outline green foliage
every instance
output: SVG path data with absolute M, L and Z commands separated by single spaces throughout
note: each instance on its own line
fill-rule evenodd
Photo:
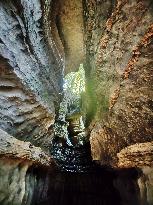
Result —
M 82 63 L 79 68 L 78 72 L 72 72 L 67 75 L 66 76 L 64 80 L 65 80 L 64 87 L 64 96 L 62 101 L 60 104 L 58 121 L 59 122 L 55 123 L 55 135 L 59 137 L 64 138 L 69 145 L 71 145 L 71 141 L 69 138 L 69 134 L 67 128 L 67 127 L 69 124 L 68 119 L 74 119 L 78 118 L 78 120 L 81 116 L 81 100 L 82 94 L 85 90 L 85 74 Z M 83 142 L 84 138 L 84 133 L 83 133 L 78 136 L 78 138 L 80 143 Z
M 81 112 L 81 96 L 83 92 L 84 90 L 85 92 L 85 73 L 82 63 L 79 68 L 78 72 L 72 72 L 66 75 L 65 79 L 64 88 L 64 96 L 63 100 L 60 105 L 59 114 L 59 119 L 63 121 L 65 121 L 65 117 L 67 116 L 72 117 L 70 116 L 76 117 L 74 116 Z
M 80 97 L 81 94 L 84 90 L 85 92 L 85 72 L 83 68 L 83 64 L 80 64 L 80 66 L 78 72 L 72 72 L 68 74 L 67 75 L 65 78 L 64 90 L 68 90 L 72 92 L 75 95 L 79 97 Z

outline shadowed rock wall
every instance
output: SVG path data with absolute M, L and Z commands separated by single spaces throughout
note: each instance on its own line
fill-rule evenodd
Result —
M 86 117 L 87 124 L 90 137 L 91 149 L 93 159 L 99 161 L 101 165 L 105 165 L 123 168 L 129 168 L 133 167 L 139 170 L 140 174 L 137 186 L 138 196 L 140 199 L 140 204 L 144 205 L 153 203 L 152 194 L 153 187 L 152 182 L 152 168 L 153 155 L 152 151 L 153 129 L 152 123 L 153 119 L 152 115 L 153 111 L 153 91 L 152 87 L 153 77 L 153 12 L 153 2 L 149 0 L 145 1 L 141 0 L 137 1 L 133 0 L 117 0 L 115 1 L 107 0 L 105 1 L 84 1 L 85 10 L 84 15 L 86 35 L 85 41 L 86 47 L 86 62 L 85 66 L 87 83 L 86 104 L 86 108 L 87 112 Z M 121 194 L 125 199 L 128 191 L 123 192 L 122 179 L 119 175 L 119 179 L 115 182 L 117 188 Z M 126 185 L 128 190 L 128 182 Z

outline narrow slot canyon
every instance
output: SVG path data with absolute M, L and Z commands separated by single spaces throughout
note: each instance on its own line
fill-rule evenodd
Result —
M 153 0 L 44 0 L 0 0 L 0 7 L 0 205 L 116 205 L 153 205 L 153 68 Z

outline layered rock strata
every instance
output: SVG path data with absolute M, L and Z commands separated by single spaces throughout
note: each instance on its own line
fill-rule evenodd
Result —
M 48 30 L 51 26 L 52 23 L 48 16 L 52 9 L 50 0 L 43 3 L 37 0 L 33 1 L 28 1 L 0 1 L 0 40 L 0 53 L 1 57 L 0 62 L 0 102 L 1 106 L 0 113 L 1 111 L 0 120 L 0 128 L 6 131 L 10 134 L 16 137 L 20 136 L 20 139 L 30 141 L 37 146 L 42 146 L 46 151 L 50 145 L 50 142 L 52 138 L 52 127 L 55 117 L 55 113 L 58 108 L 58 105 L 60 101 L 62 89 L 62 76 L 64 64 L 64 58 L 59 51 L 56 45 L 56 38 L 53 42 L 53 31 L 48 34 Z

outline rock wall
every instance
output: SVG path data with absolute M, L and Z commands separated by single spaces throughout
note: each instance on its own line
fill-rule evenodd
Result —
M 77 71 L 79 68 L 80 64 L 84 62 L 85 58 L 84 34 L 83 10 L 83 4 L 82 0 L 72 0 L 74 1 L 68 0 L 57 0 L 59 1 L 54 0 L 53 2 L 54 12 L 54 18 L 56 23 L 57 29 L 55 33 L 54 31 L 54 37 L 56 40 L 56 34 L 57 32 L 59 36 L 58 43 L 58 47 L 62 47 L 64 48 L 59 50 L 65 54 L 65 65 L 64 74 L 71 72 Z M 52 28 L 56 27 L 54 26 L 56 25 L 52 24 Z
M 133 167 L 139 169 L 140 175 L 139 175 L 137 184 L 138 184 L 140 191 L 140 199 L 141 203 L 139 204 L 145 205 L 147 204 L 152 205 L 153 203 L 153 142 L 147 142 L 145 143 L 138 143 L 127 147 L 122 150 L 121 151 L 121 152 L 117 154 L 119 160 L 118 161 L 118 167 L 123 168 L 129 168 Z
M 61 97 L 62 89 L 62 79 L 64 64 L 64 58 L 56 45 L 56 38 L 53 42 L 53 30 L 48 35 L 48 28 L 50 28 L 52 23 L 51 19 L 47 16 L 52 14 L 51 1 L 46 1 L 42 3 L 38 0 L 32 1 L 0 1 L 0 31 L 0 53 L 1 57 L 0 62 L 0 99 L 1 109 L 0 120 L 1 118 L 0 128 L 6 131 L 16 137 L 20 136 L 22 140 L 30 141 L 37 145 L 43 146 L 46 151 L 50 145 L 50 142 L 52 138 L 52 127 Z
M 47 197 L 47 193 L 49 181 L 48 179 L 50 167 L 54 168 L 54 163 L 52 159 L 47 155 L 39 148 L 32 145 L 31 143 L 18 140 L 12 136 L 8 135 L 5 131 L 0 130 L 0 204 L 7 205 L 11 204 L 16 205 L 26 204 L 27 205 L 34 204 L 38 201 L 45 200 Z
M 64 63 L 64 54 L 59 51 L 58 42 L 58 33 L 56 33 L 57 38 L 54 37 L 56 26 L 50 30 L 52 24 L 56 25 L 55 20 L 50 17 L 54 15 L 53 11 L 52 1 L 48 1 L 42 2 L 38 0 L 4 1 L 0 1 L 0 204 L 7 205 L 36 204 L 47 198 L 48 187 L 49 182 L 48 177 L 50 171 L 54 164 L 50 157 L 45 153 L 49 151 L 51 142 L 53 135 L 53 125 L 55 120 L 55 116 L 58 110 L 58 106 L 61 100 Z
M 152 204 L 152 143 L 153 139 L 152 120 L 153 94 L 152 85 L 153 77 L 152 73 L 153 59 L 153 5 L 152 0 L 88 0 L 62 1 L 48 0 L 44 1 L 36 0 L 22 0 L 18 1 L 0 0 L 0 7 L 0 127 L 1 131 L 0 146 L 0 204 L 33 204 L 45 197 L 48 189 L 47 173 L 49 168 L 44 167 L 53 166 L 49 164 L 50 158 L 42 150 L 48 152 L 53 135 L 53 126 L 62 97 L 63 74 L 78 69 L 80 63 L 84 62 L 84 66 L 86 73 L 86 92 L 83 105 L 85 109 L 87 133 L 90 137 L 91 148 L 93 160 L 98 160 L 101 165 L 107 165 L 120 168 L 129 168 L 133 167 L 142 170 L 137 184 L 134 184 L 136 179 L 132 181 L 136 189 L 140 189 L 140 197 L 143 204 Z M 127 185 L 124 193 L 127 193 L 129 180 L 127 176 L 119 177 L 115 183 L 118 190 L 122 193 L 123 181 L 127 181 Z M 34 145 L 43 148 L 38 150 Z M 45 158 L 45 163 L 41 160 Z
M 0 108 L 0 128 L 6 131 L 17 138 L 26 141 L 30 141 L 37 146 L 41 146 L 47 151 L 51 142 L 52 130 L 52 126 L 54 122 L 54 112 L 48 112 L 47 108 L 42 105 L 40 101 L 36 100 L 35 94 L 30 91 L 21 81 L 13 71 L 9 65 L 1 57 L 0 74 L 0 103 L 1 101 Z
M 144 1 L 128 0 L 118 0 L 94 1 L 84 1 L 84 19 L 86 35 L 85 34 L 86 54 L 86 62 L 85 66 L 87 83 L 86 104 L 86 123 L 90 139 L 91 149 L 93 160 L 99 161 L 101 165 L 105 165 L 119 168 L 118 176 L 114 184 L 123 198 L 122 204 L 136 204 L 137 199 L 141 205 L 152 205 L 153 201 L 152 197 L 153 193 L 152 165 L 153 157 L 152 149 L 153 131 L 152 123 L 153 119 L 152 114 L 153 102 L 152 98 L 153 94 L 152 84 L 153 80 L 152 70 L 153 64 L 153 5 L 151 0 Z M 131 168 L 138 170 L 138 175 L 134 180 L 129 170 L 130 176 L 125 171 Z M 136 199 L 129 194 L 136 193 Z M 130 190 L 131 186 L 135 187 L 131 193 Z M 134 200 L 129 203 L 128 199 Z
M 153 93 L 152 86 L 153 78 L 152 73 L 153 59 L 152 61 L 153 51 L 153 8 L 152 1 L 149 0 L 145 1 L 141 0 L 137 1 L 119 1 L 108 1 L 89 1 L 86 4 L 86 10 L 85 21 L 86 29 L 87 59 L 86 68 L 88 95 L 87 107 L 88 109 L 87 117 L 90 116 L 90 124 L 89 129 L 92 152 L 93 159 L 101 161 L 101 164 L 105 164 L 115 166 L 117 165 L 117 153 L 127 146 L 137 143 L 151 141 L 153 140 L 152 117 L 152 107 L 153 103 L 152 98 Z

